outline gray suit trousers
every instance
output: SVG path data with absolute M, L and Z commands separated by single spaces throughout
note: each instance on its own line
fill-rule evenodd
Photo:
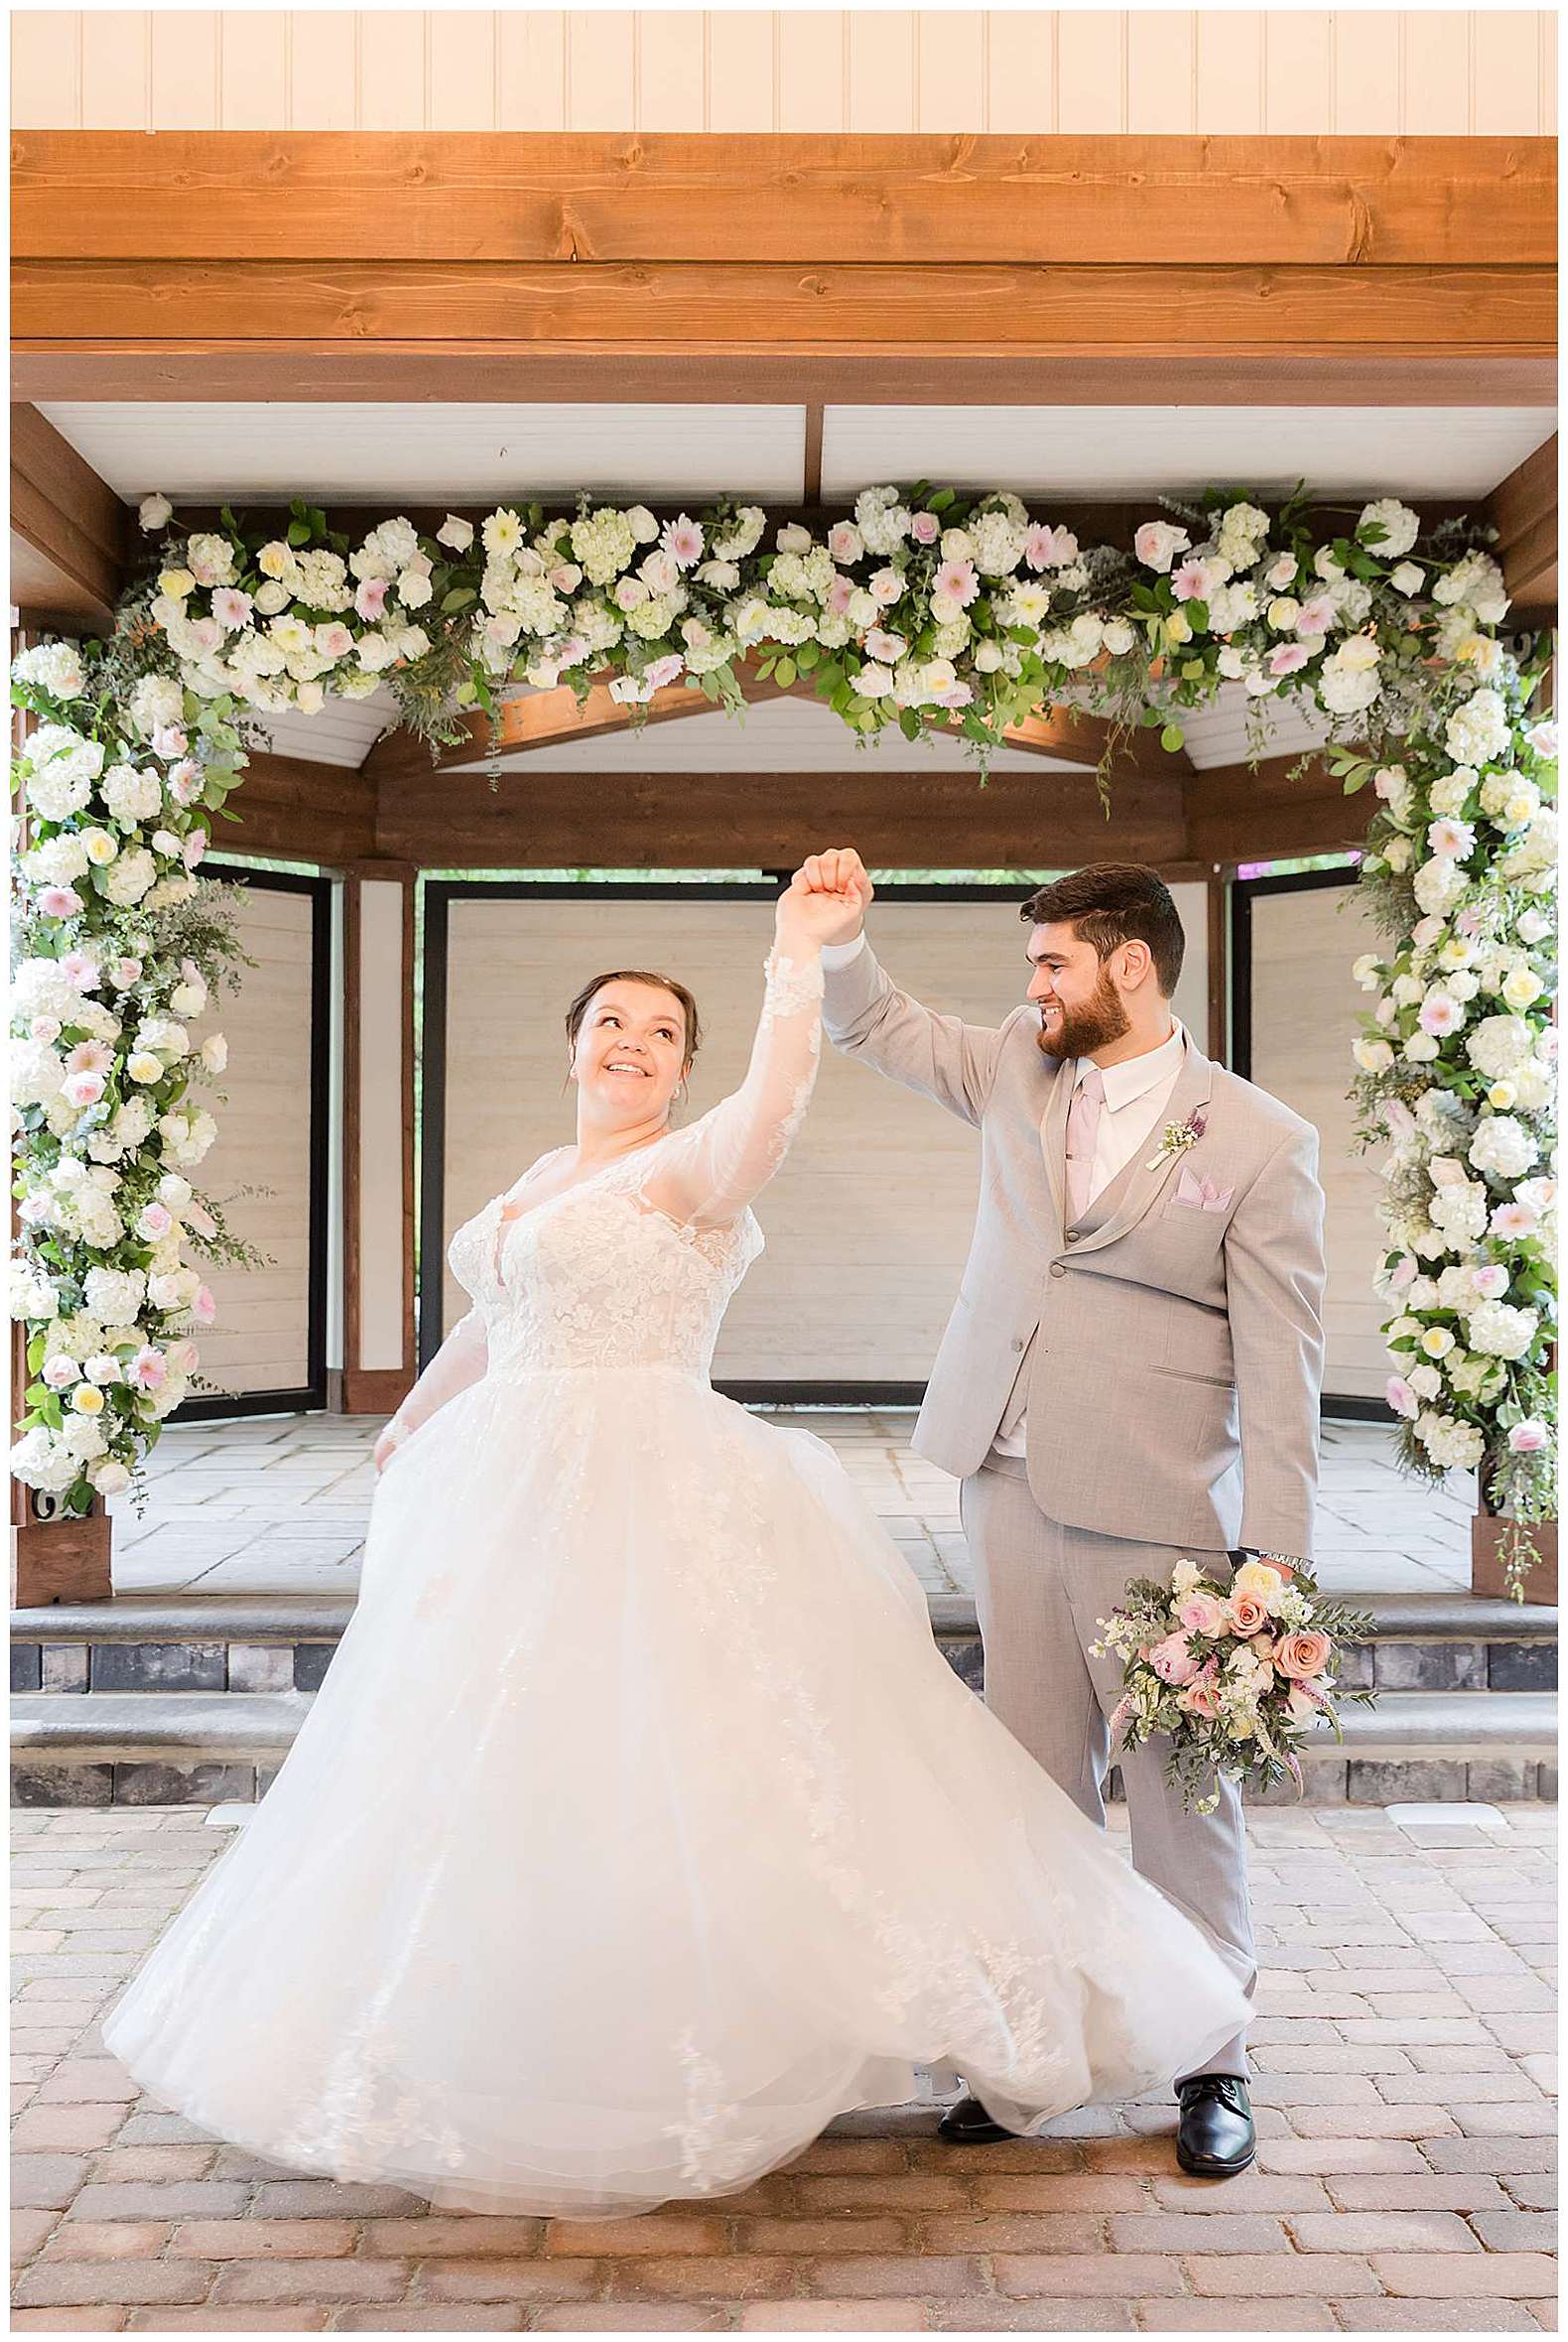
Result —
M 1104 1788 L 1112 1753 L 1108 1719 L 1122 1691 L 1121 1661 L 1089 1656 L 1089 1646 L 1133 1577 L 1167 1578 L 1184 1549 L 1118 1538 L 1056 1522 L 1040 1510 L 1020 1460 L 993 1458 L 961 1483 L 961 1517 L 975 1565 L 979 1621 L 984 1648 L 986 1705 L 1093 1822 L 1105 1826 Z M 1198 1925 L 1251 1998 L 1257 1977 L 1246 1881 L 1246 1849 L 1240 1793 L 1228 1780 L 1213 1814 L 1192 1814 L 1165 1777 L 1165 1746 L 1157 1740 L 1131 1753 L 1115 1752 L 1128 1808 L 1133 1866 Z M 1247 2075 L 1244 2031 L 1205 2063 L 1205 2070 Z M 1198 1564 L 1228 1580 L 1229 1556 L 1187 1550 Z

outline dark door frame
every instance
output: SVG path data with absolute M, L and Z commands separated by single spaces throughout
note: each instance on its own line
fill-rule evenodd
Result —
M 1346 866 L 1233 881 L 1231 889 L 1232 1034 L 1232 1070 L 1244 1079 L 1251 1080 L 1252 1038 L 1252 904 L 1260 896 L 1354 886 L 1359 882 L 1357 866 Z M 1397 1419 L 1384 1400 L 1357 1394 L 1337 1393 L 1325 1389 L 1320 1403 L 1323 1416 L 1392 1426 Z
M 181 1424 L 221 1419 L 326 1410 L 327 1402 L 327 1330 L 330 1149 L 330 1064 L 335 1010 L 331 984 L 332 880 L 330 876 L 212 866 L 210 875 L 251 889 L 301 894 L 312 901 L 311 1041 L 307 1096 L 310 1121 L 307 1309 L 307 1378 L 304 1385 L 234 1393 L 198 1393 L 183 1400 L 165 1420 Z

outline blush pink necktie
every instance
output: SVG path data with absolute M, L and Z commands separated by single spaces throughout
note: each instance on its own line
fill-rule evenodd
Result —
M 1100 1069 L 1092 1063 L 1087 1065 L 1074 1093 L 1068 1118 L 1066 1137 L 1066 1173 L 1071 1221 L 1081 1220 L 1089 1206 L 1098 1128 L 1105 1098 L 1104 1080 Z

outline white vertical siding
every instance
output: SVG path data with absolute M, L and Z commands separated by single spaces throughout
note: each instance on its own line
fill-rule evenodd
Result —
M 1555 20 L 1548 11 L 1345 10 L 782 11 L 97 11 L 25 7 L 11 14 L 12 118 L 15 128 L 437 129 L 1229 134 L 1552 134 L 1555 130 Z

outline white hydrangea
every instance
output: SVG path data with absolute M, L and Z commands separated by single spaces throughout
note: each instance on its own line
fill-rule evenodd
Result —
M 85 687 L 83 672 L 75 645 L 65 641 L 50 641 L 22 650 L 12 662 L 11 675 L 17 682 L 40 687 L 56 700 L 65 702 L 80 697 Z
M 1438 817 L 1455 818 L 1462 816 L 1466 802 L 1475 786 L 1477 777 L 1473 770 L 1463 767 L 1441 776 L 1432 784 L 1429 795 L 1432 812 Z
M 1532 1056 L 1533 1034 L 1528 1023 L 1519 1016 L 1493 1016 L 1480 1021 L 1466 1038 L 1466 1052 L 1473 1067 L 1489 1082 L 1509 1079 Z
M 1015 570 L 1022 557 L 1026 533 L 1007 512 L 999 510 L 979 511 L 970 521 L 969 530 L 974 542 L 974 558 L 977 571 L 983 576 L 1004 576 Z
M 58 1316 L 60 1305 L 59 1292 L 45 1270 L 21 1257 L 12 1257 L 10 1274 L 10 1315 L 15 1320 L 43 1321 L 52 1320 Z
M 58 1443 L 46 1425 L 33 1426 L 10 1450 L 9 1464 L 12 1475 L 25 1486 L 50 1494 L 63 1494 L 72 1486 L 78 1476 L 77 1461 L 66 1446 Z
M 1429 1209 L 1429 1217 L 1435 1230 L 1440 1231 L 1450 1240 L 1445 1248 L 1455 1249 L 1455 1239 L 1479 1240 L 1487 1225 L 1489 1200 L 1486 1188 L 1479 1182 L 1462 1181 L 1440 1189 L 1434 1194 Z
M 1535 1340 L 1539 1327 L 1539 1312 L 1500 1301 L 1482 1302 L 1470 1317 L 1468 1332 L 1471 1349 L 1489 1356 L 1516 1361 L 1528 1352 Z
M 1412 885 L 1416 900 L 1423 911 L 1434 916 L 1445 916 L 1465 893 L 1471 881 L 1463 864 L 1446 854 L 1437 854 L 1421 865 L 1414 874 Z
M 59 1098 L 65 1078 L 65 1063 L 61 1055 L 47 1042 L 22 1040 L 12 1042 L 10 1054 L 10 1085 L 13 1105 L 21 1108 L 47 1105 Z
M 896 487 L 884 485 L 863 490 L 856 498 L 853 517 L 867 551 L 872 556 L 884 558 L 896 552 L 908 540 L 913 516 L 908 507 L 899 501 Z
M 40 819 L 51 822 L 64 822 L 86 806 L 91 796 L 93 776 L 78 759 L 64 753 L 35 769 L 26 782 L 27 800 Z
M 104 879 L 105 892 L 112 902 L 121 907 L 137 904 L 156 882 L 158 874 L 154 855 L 145 846 L 135 846 L 122 853 L 110 867 Z
M 605 508 L 573 522 L 570 533 L 573 557 L 593 585 L 606 585 L 628 568 L 634 556 L 637 540 L 630 516 L 613 508 Z M 485 542 L 489 544 L 487 521 Z
M 145 676 L 132 688 L 127 709 L 132 724 L 144 736 L 149 738 L 159 728 L 181 724 L 184 713 L 184 695 L 180 683 L 173 678 L 162 676 Z
M 1519 1179 L 1538 1159 L 1539 1150 L 1536 1140 L 1522 1122 L 1512 1115 L 1496 1113 L 1483 1118 L 1469 1148 L 1468 1159 L 1473 1167 L 1485 1175 L 1505 1181 Z
M 1449 716 L 1445 729 L 1445 745 L 1458 764 L 1479 766 L 1504 753 L 1509 741 L 1509 725 L 1503 702 L 1497 690 L 1486 688 L 1474 694 Z
M 40 843 L 23 856 L 23 869 L 29 878 L 40 884 L 69 884 L 84 874 L 89 865 L 85 847 L 78 834 L 65 833 Z
M 45 957 L 29 957 L 18 964 L 12 978 L 11 1012 L 14 1019 L 24 1020 L 48 1015 L 63 1024 L 75 1023 L 83 995 L 64 970 L 59 961 Z
M 1475 1289 L 1476 1269 L 1475 1264 L 1453 1264 L 1442 1271 L 1435 1284 L 1433 1299 L 1428 1305 L 1461 1315 L 1467 1315 L 1480 1299 Z
M 1476 1469 L 1485 1453 L 1485 1437 L 1478 1428 L 1452 1416 L 1444 1416 L 1429 1408 L 1417 1416 L 1416 1433 L 1435 1465 L 1442 1469 Z
M 94 1267 L 87 1271 L 83 1288 L 86 1307 L 108 1325 L 117 1325 L 135 1318 L 145 1296 L 146 1278 L 144 1271 Z
M 163 788 L 157 772 L 122 763 L 112 766 L 102 775 L 100 793 L 111 815 L 118 821 L 127 825 L 153 819 L 163 810 Z

